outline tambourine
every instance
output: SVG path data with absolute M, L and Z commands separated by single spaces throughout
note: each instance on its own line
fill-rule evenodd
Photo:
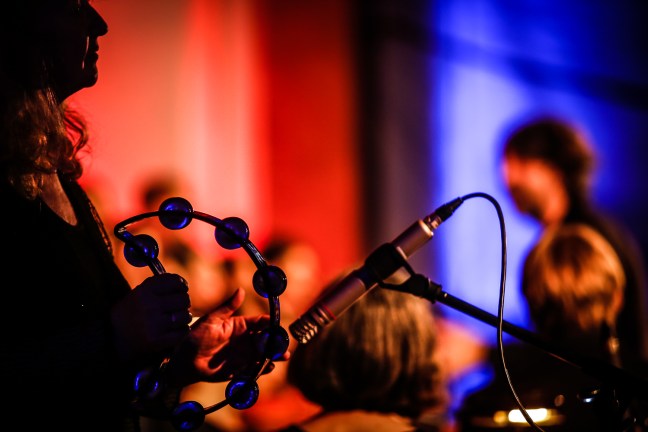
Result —
M 158 211 L 139 214 L 116 224 L 114 230 L 115 236 L 125 243 L 124 256 L 128 263 L 136 267 L 148 267 L 156 274 L 166 273 L 159 259 L 159 247 L 155 239 L 147 234 L 134 235 L 125 229 L 129 225 L 149 217 L 158 217 L 161 224 L 166 228 L 172 230 L 179 230 L 189 225 L 194 218 L 215 226 L 214 236 L 216 241 L 222 248 L 230 250 L 241 248 L 245 250 L 254 263 L 257 269 L 254 273 L 252 283 L 257 294 L 268 299 L 270 319 L 268 327 L 259 333 L 256 345 L 259 356 L 252 364 L 260 364 L 257 370 L 243 376 L 236 376 L 227 384 L 224 401 L 205 407 L 195 401 L 182 402 L 167 412 L 168 419 L 178 431 L 192 431 L 203 424 L 206 415 L 228 405 L 236 409 L 245 409 L 251 407 L 257 401 L 259 394 L 257 380 L 271 361 L 280 359 L 289 347 L 289 334 L 281 327 L 279 296 L 285 291 L 287 284 L 286 275 L 279 267 L 267 264 L 259 251 L 249 239 L 249 228 L 241 218 L 229 217 L 222 220 L 208 214 L 195 211 L 186 199 L 179 197 L 171 197 L 162 202 Z M 164 370 L 174 360 L 172 355 L 163 360 L 157 370 L 148 369 L 140 372 L 136 375 L 133 386 L 136 395 L 135 406 L 146 404 L 162 397 L 166 388 Z

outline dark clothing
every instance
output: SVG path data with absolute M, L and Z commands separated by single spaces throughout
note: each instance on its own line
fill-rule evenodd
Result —
M 635 369 L 648 362 L 648 296 L 642 251 L 633 237 L 620 225 L 608 217 L 596 212 L 586 205 L 573 205 L 563 223 L 583 223 L 592 227 L 602 234 L 614 248 L 618 255 L 625 271 L 626 283 L 624 294 L 624 303 L 617 321 L 617 335 L 619 339 L 619 351 L 622 367 Z
M 443 428 L 439 425 L 435 424 L 414 424 L 412 427 L 402 432 L 440 432 Z M 293 424 L 275 431 L 276 432 L 305 432 L 305 430 L 301 427 L 299 425 Z M 349 428 L 345 430 L 350 430 Z
M 2 295 L 4 308 L 0 316 L 2 348 L 0 352 L 0 383 L 5 397 L 0 409 L 3 418 L 28 430 L 105 431 L 113 432 L 138 430 L 137 420 L 128 410 L 132 373 L 121 369 L 117 361 L 111 332 L 109 312 L 115 302 L 129 292 L 130 287 L 114 263 L 107 237 L 85 194 L 76 181 L 60 179 L 79 219 L 77 227 L 67 224 L 39 199 L 29 201 L 20 196 L 7 184 L 0 185 L 0 198 L 3 204 L 0 220 L 4 253 L 0 264 L 5 280 Z
M 304 432 L 306 431 L 297 425 L 292 425 L 281 429 L 275 432 Z M 437 428 L 418 427 L 411 432 L 438 432 L 441 430 Z
M 601 396 L 591 403 L 585 403 L 582 398 L 592 391 L 606 392 L 605 380 L 585 372 L 592 363 L 574 364 L 568 363 L 533 345 L 523 342 L 516 342 L 504 347 L 504 356 L 512 385 L 522 404 L 527 410 L 541 407 L 554 410 L 555 415 L 553 423 L 537 424 L 547 432 L 622 432 L 621 419 L 625 419 L 630 413 L 624 409 L 620 410 L 615 408 L 616 401 L 613 397 L 607 398 Z M 487 386 L 468 395 L 463 401 L 457 414 L 458 430 L 462 432 L 485 432 L 494 430 L 512 432 L 530 430 L 528 424 L 516 425 L 505 423 L 495 423 L 494 414 L 498 411 L 507 412 L 518 408 L 502 369 L 498 351 L 493 349 L 489 358 L 489 366 L 493 368 L 494 376 Z M 571 353 L 582 353 L 599 344 L 598 340 L 585 337 L 563 344 L 559 352 L 564 354 L 566 349 Z M 622 403 L 637 405 L 632 397 Z M 598 360 L 605 361 L 601 356 Z

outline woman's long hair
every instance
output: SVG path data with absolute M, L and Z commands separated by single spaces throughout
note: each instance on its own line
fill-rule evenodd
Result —
M 2 180 L 14 186 L 25 197 L 32 199 L 40 194 L 43 176 L 56 172 L 78 179 L 82 173 L 82 166 L 79 159 L 79 153 L 88 143 L 87 128 L 81 116 L 66 106 L 63 101 L 57 99 L 50 73 L 52 61 L 48 48 L 48 36 L 40 27 L 41 20 L 30 11 L 28 0 L 9 0 L 1 7 L 0 30 L 0 173 Z

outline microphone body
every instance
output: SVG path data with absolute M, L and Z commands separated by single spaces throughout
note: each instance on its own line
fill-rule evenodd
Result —
M 416 221 L 390 243 L 385 243 L 372 252 L 361 267 L 352 271 L 338 283 L 326 291 L 320 299 L 310 309 L 291 324 L 289 329 L 293 337 L 300 343 L 305 344 L 317 335 L 320 329 L 332 322 L 349 307 L 381 282 L 393 275 L 403 266 L 403 260 L 406 260 L 432 238 L 437 227 L 450 216 L 463 201 L 463 198 L 457 198 L 440 207 L 425 218 Z

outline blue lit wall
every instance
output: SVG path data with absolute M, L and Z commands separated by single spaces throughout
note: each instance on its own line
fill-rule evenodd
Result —
M 506 229 L 508 266 L 506 276 L 505 320 L 527 327 L 528 317 L 519 292 L 520 265 L 540 227 L 517 213 L 502 184 L 498 164 L 502 139 L 511 123 L 537 113 L 561 114 L 580 125 L 590 137 L 599 157 L 594 186 L 594 201 L 623 222 L 635 233 L 644 249 L 648 251 L 648 229 L 643 225 L 648 216 L 646 154 L 645 145 L 648 141 L 648 49 L 648 5 L 638 1 L 553 1 L 501 0 L 401 1 L 379 0 L 363 6 L 364 20 L 360 26 L 361 63 L 359 81 L 366 95 L 363 112 L 367 210 L 366 221 L 369 247 L 391 239 L 417 218 L 423 217 L 445 201 L 473 192 L 484 192 L 494 197 L 502 207 Z M 411 259 L 416 269 L 442 284 L 445 291 L 495 315 L 500 293 L 500 228 L 494 206 L 483 198 L 466 201 L 449 221 L 440 227 L 431 243 Z M 443 305 L 438 309 L 475 330 L 489 342 L 496 342 L 493 328 Z
M 505 216 L 508 250 L 508 264 L 505 315 L 507 320 L 527 325 L 526 311 L 520 302 L 518 285 L 521 260 L 537 232 L 537 225 L 517 213 L 502 186 L 498 165 L 499 147 L 508 126 L 526 116 L 541 113 L 557 114 L 573 120 L 587 132 L 599 155 L 599 163 L 594 186 L 594 198 L 600 206 L 628 224 L 640 239 L 646 240 L 645 229 L 637 215 L 647 216 L 647 181 L 645 144 L 648 138 L 648 35 L 644 21 L 648 9 L 636 2 L 564 1 L 500 1 L 454 0 L 436 2 L 429 15 L 432 31 L 431 99 L 430 124 L 433 134 L 430 165 L 434 167 L 431 181 L 438 186 L 437 195 L 440 200 L 476 191 L 488 192 L 500 202 Z M 499 230 L 492 205 L 466 202 L 438 237 L 439 274 L 447 290 L 495 314 L 499 292 Z

